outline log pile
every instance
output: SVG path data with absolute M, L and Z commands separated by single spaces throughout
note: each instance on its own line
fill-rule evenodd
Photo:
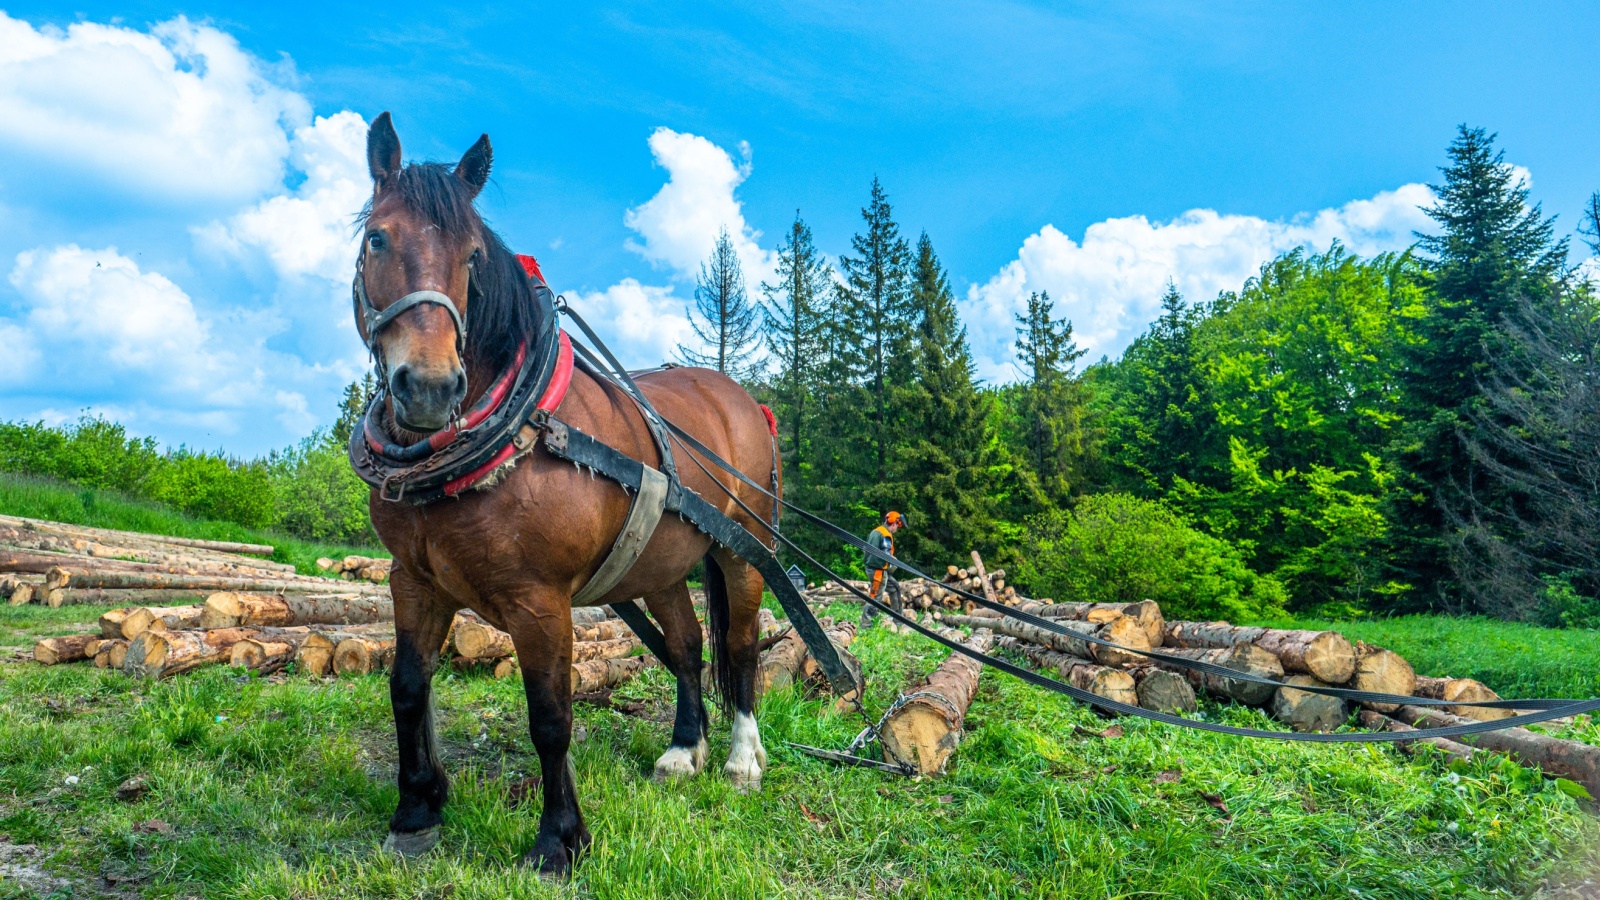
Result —
M 386 584 L 390 576 L 393 560 L 352 555 L 339 560 L 320 558 L 315 562 L 319 571 L 326 572 L 347 581 L 364 581 L 379 584 Z
M 369 584 L 353 586 L 314 576 L 296 574 L 292 565 L 259 558 L 274 553 L 272 546 L 150 535 L 8 516 L 0 516 L 0 593 L 11 605 L 42 604 L 54 607 L 78 604 L 131 607 L 162 607 L 203 598 L 206 594 L 225 590 L 307 594 L 333 592 L 383 594 L 384 588 Z

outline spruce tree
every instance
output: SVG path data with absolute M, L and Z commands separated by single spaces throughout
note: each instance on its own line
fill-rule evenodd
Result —
M 1017 354 L 1026 380 L 1021 398 L 1024 438 L 1030 462 L 1046 497 L 1058 503 L 1065 500 L 1074 487 L 1075 464 L 1085 453 L 1085 405 L 1080 383 L 1073 373 L 1074 363 L 1086 353 L 1072 341 L 1072 326 L 1069 320 L 1052 318 L 1053 304 L 1046 291 L 1031 293 L 1026 314 L 1017 316 Z
M 786 456 L 791 465 L 789 478 L 800 477 L 807 460 L 806 443 L 808 421 L 816 415 L 816 382 L 822 365 L 832 271 L 813 244 L 812 232 L 797 213 L 785 243 L 778 249 L 779 259 L 776 283 L 761 285 L 765 296 L 763 332 L 777 366 L 773 384 L 776 414 L 782 430 L 787 432 Z
M 680 344 L 677 351 L 680 359 L 687 364 L 713 368 L 736 379 L 752 376 L 754 358 L 761 344 L 761 332 L 757 309 L 748 296 L 741 265 L 727 229 L 722 228 L 711 256 L 702 264 L 695 292 L 695 305 L 689 314 L 690 326 L 707 350 L 701 351 Z
M 369 370 L 362 378 L 347 385 L 340 403 L 339 413 L 331 430 L 331 439 L 337 445 L 342 447 L 347 444 L 367 405 L 377 388 L 377 383 L 373 374 Z
M 839 259 L 844 281 L 840 291 L 843 351 L 859 355 L 864 374 L 870 424 L 865 435 L 867 456 L 865 477 L 874 485 L 885 482 L 889 460 L 899 427 L 896 389 L 903 386 L 910 377 L 909 354 L 913 317 L 909 288 L 909 249 L 893 218 L 891 206 L 879 180 L 874 177 L 868 206 L 861 211 L 866 229 L 852 238 L 853 255 Z
M 906 388 L 906 435 L 893 463 L 894 481 L 904 485 L 913 525 L 903 540 L 910 553 L 923 560 L 957 559 L 973 547 L 988 549 L 994 542 L 995 499 L 986 459 L 988 403 L 974 382 L 974 364 L 948 278 L 925 232 L 918 241 L 912 275 L 911 295 L 915 312 L 914 382 Z
M 1426 313 L 1416 328 L 1421 340 L 1412 349 L 1405 386 L 1410 417 L 1394 448 L 1402 479 L 1390 512 L 1395 522 L 1393 552 L 1401 578 L 1415 586 L 1418 606 L 1454 606 L 1461 572 L 1479 567 L 1473 548 L 1460 540 L 1460 523 L 1472 516 L 1469 506 L 1489 500 L 1491 507 L 1508 501 L 1483 495 L 1490 488 L 1467 449 L 1475 428 L 1474 417 L 1484 404 L 1484 381 L 1495 368 L 1495 356 L 1511 351 L 1504 329 L 1523 301 L 1540 303 L 1552 295 L 1562 275 L 1567 249 L 1565 240 L 1554 240 L 1554 222 L 1528 201 L 1528 189 L 1494 145 L 1495 136 L 1463 124 L 1449 150 L 1442 184 L 1433 187 L 1439 201 L 1424 211 L 1442 227 L 1439 235 L 1417 235 L 1433 282 Z

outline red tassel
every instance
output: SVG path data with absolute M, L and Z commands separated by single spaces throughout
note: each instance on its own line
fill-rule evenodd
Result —
M 546 283 L 541 270 L 537 261 L 534 257 L 517 253 L 516 258 L 522 266 L 529 277 L 537 280 L 542 283 Z
M 764 404 L 760 404 L 760 409 L 768 422 L 770 435 L 776 437 L 778 433 L 778 428 L 775 415 L 769 407 Z

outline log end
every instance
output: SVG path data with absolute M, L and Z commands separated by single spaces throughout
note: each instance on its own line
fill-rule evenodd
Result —
M 884 757 L 887 762 L 903 761 L 914 766 L 920 775 L 935 776 L 943 773 L 959 744 L 961 736 L 960 717 L 936 704 L 921 699 L 907 704 L 886 722 L 880 736 L 885 749 Z

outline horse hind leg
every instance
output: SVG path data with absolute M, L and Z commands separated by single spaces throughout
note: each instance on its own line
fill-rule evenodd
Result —
M 654 776 L 658 781 L 693 776 L 703 769 L 707 755 L 707 718 L 701 683 L 702 653 L 702 638 L 686 582 L 681 582 L 672 587 L 644 598 L 647 608 L 660 625 L 669 655 L 664 661 L 677 680 L 677 700 L 675 722 L 670 746 L 654 764 Z
M 747 791 L 759 791 L 767 759 L 755 717 L 756 677 L 759 664 L 759 613 L 763 583 L 755 569 L 731 553 L 720 550 L 706 556 L 705 565 L 708 618 L 712 624 L 715 676 L 725 703 L 733 708 L 732 748 L 724 771 L 737 788 Z

